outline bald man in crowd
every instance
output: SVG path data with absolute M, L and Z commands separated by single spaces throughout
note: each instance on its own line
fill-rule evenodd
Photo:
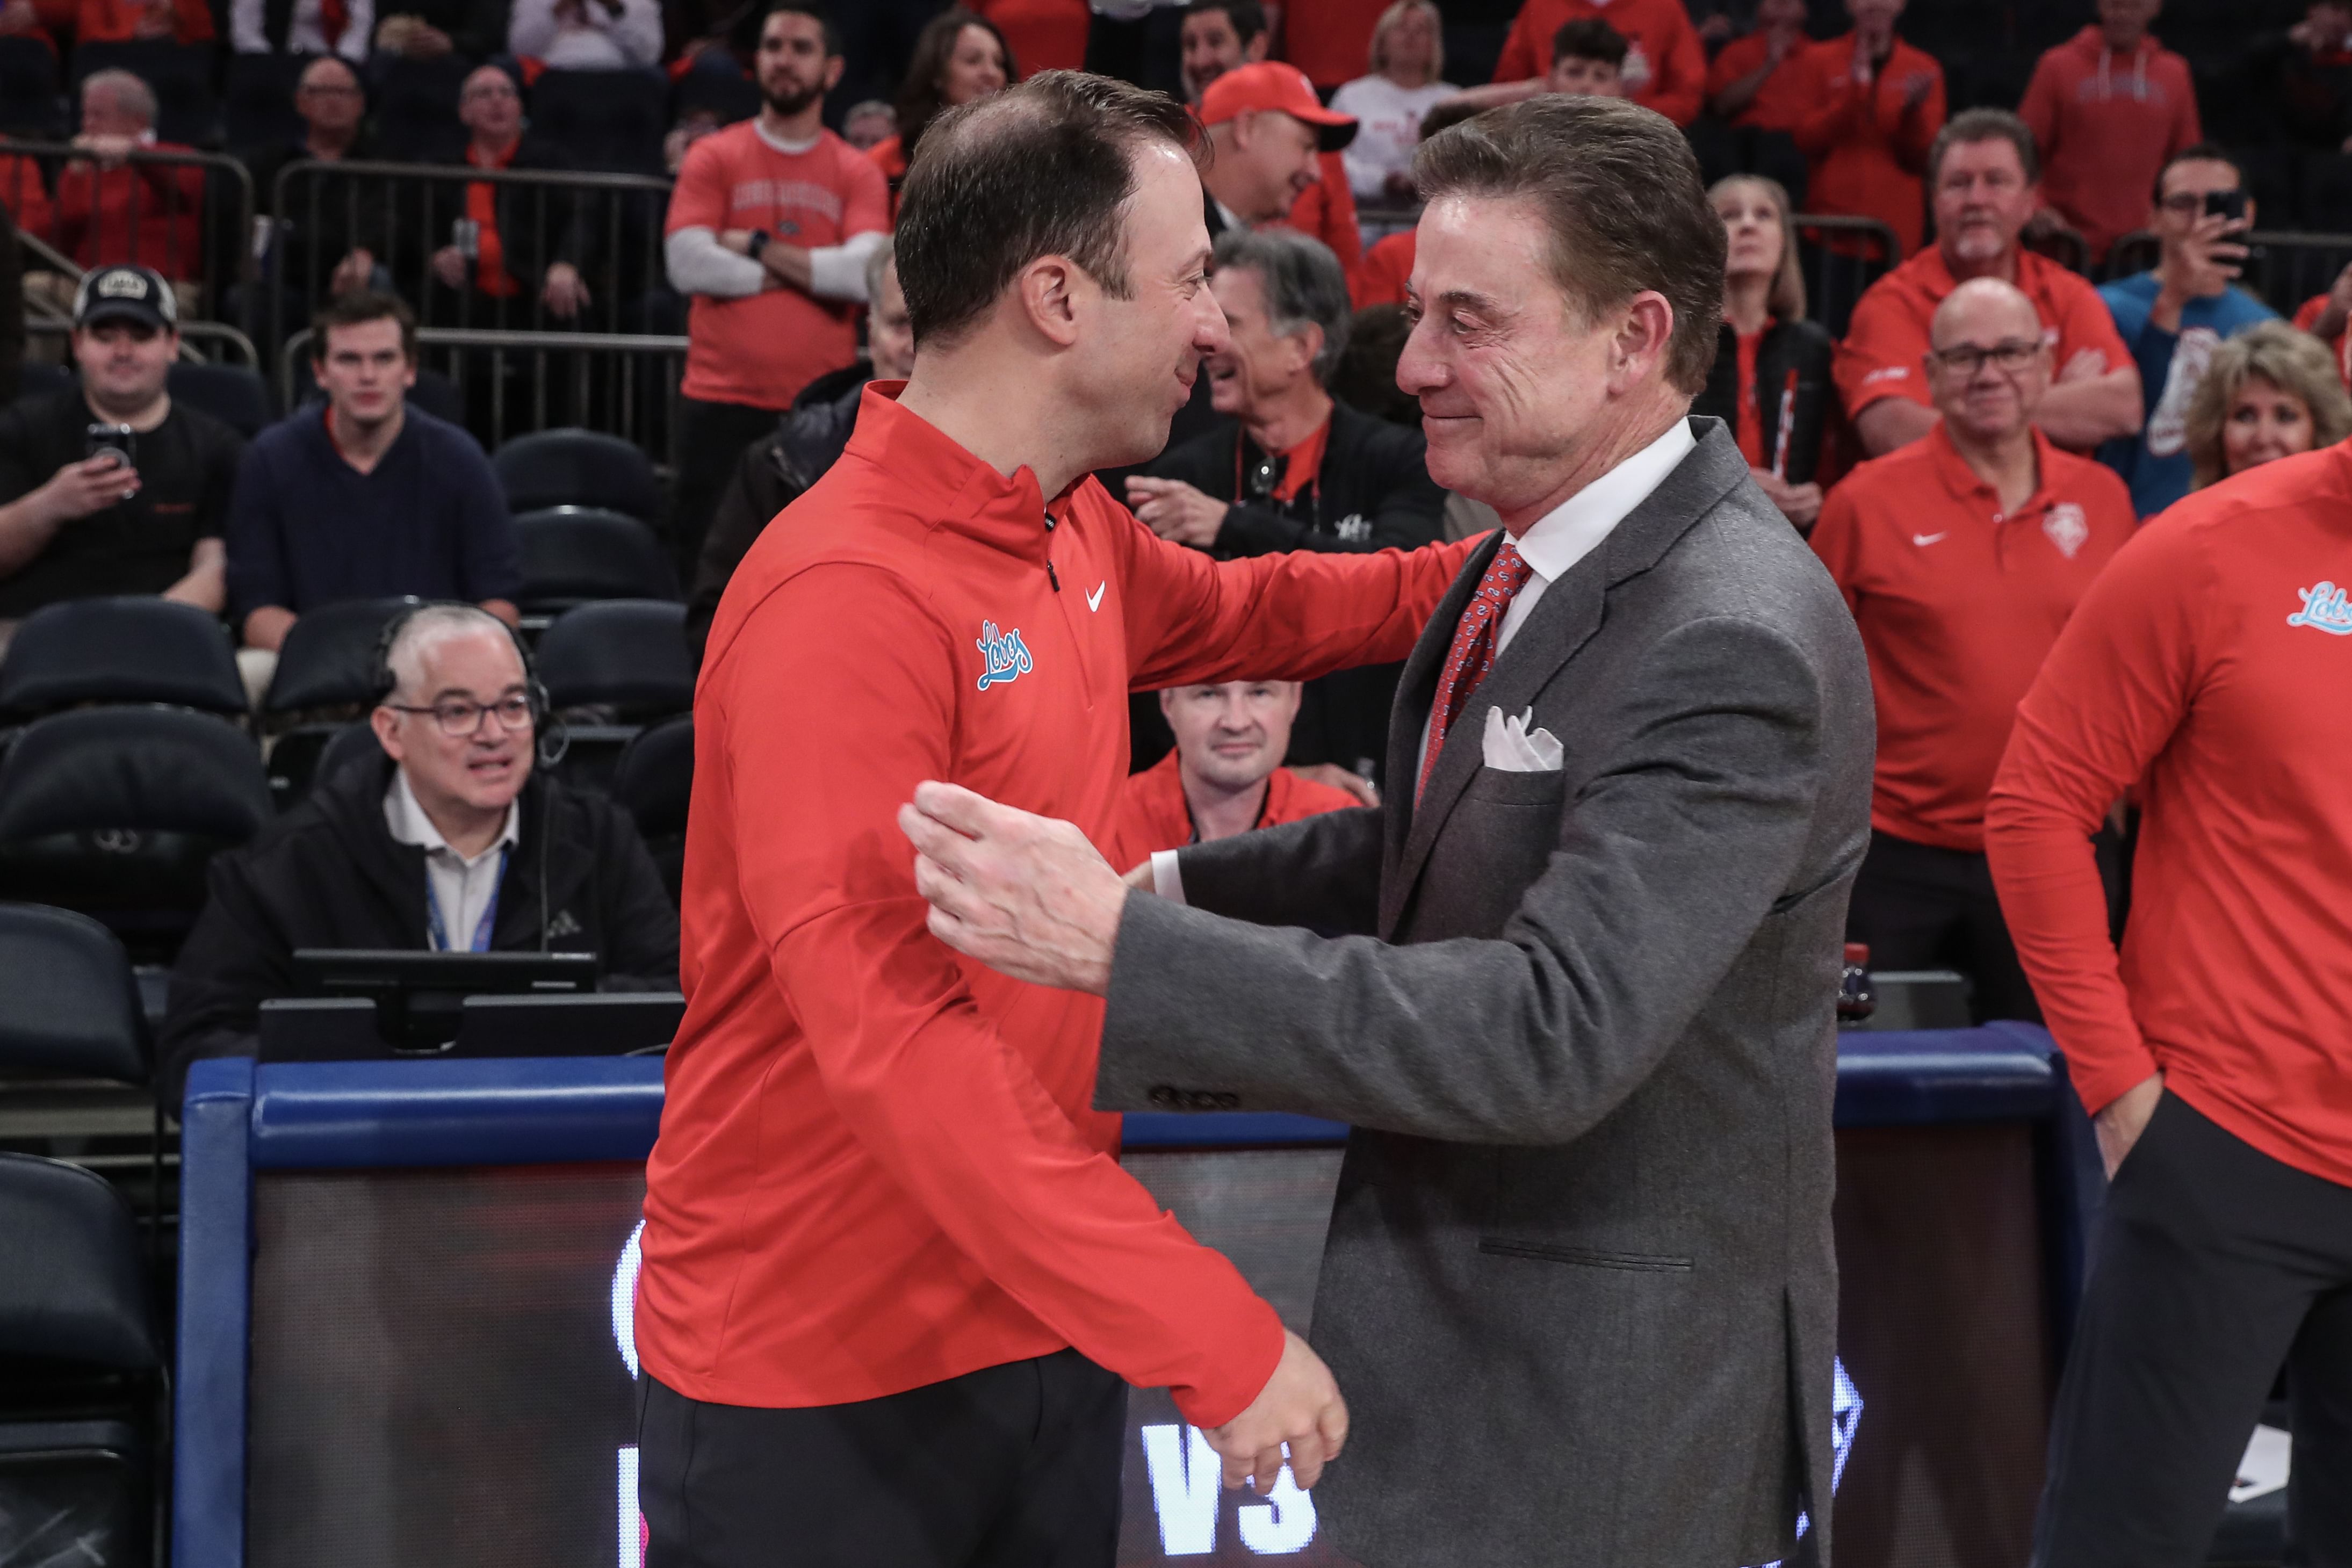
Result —
M 1879 732 L 1870 848 L 1853 893 L 1847 935 L 1870 946 L 1874 968 L 1955 968 L 1972 977 L 1977 1019 L 2041 1017 L 2004 924 L 1984 856 L 1986 797 L 2022 696 L 2084 591 L 2136 527 L 2127 488 L 2109 468 L 2056 447 L 2033 422 L 2053 379 L 2053 354 L 2032 300 L 2011 283 L 1981 277 L 1957 286 L 1935 312 L 1921 371 L 1939 419 L 1921 439 L 1857 468 L 1829 497 L 1811 540 L 1854 612 L 1870 663 Z

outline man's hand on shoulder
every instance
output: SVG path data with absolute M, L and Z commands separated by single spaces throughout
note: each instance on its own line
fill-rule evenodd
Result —
M 932 906 L 928 928 L 947 945 L 1018 980 L 1101 996 L 1106 994 L 1119 920 L 1129 888 L 1075 825 L 1006 807 L 956 785 L 925 780 L 898 812 L 899 825 L 916 849 L 916 886 Z
M 1224 1486 L 1232 1490 L 1249 1480 L 1262 1497 L 1273 1490 L 1285 1460 L 1285 1445 L 1295 1481 L 1303 1490 L 1314 1487 L 1325 1465 L 1339 1456 L 1349 1431 L 1349 1415 L 1345 1402 L 1327 1365 L 1299 1335 L 1286 1329 L 1283 1353 L 1270 1379 L 1253 1402 L 1231 1421 L 1203 1434 L 1221 1457 Z

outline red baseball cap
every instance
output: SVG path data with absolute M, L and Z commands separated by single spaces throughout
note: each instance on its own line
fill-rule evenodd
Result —
M 1324 107 L 1307 77 L 1293 65 L 1269 61 L 1245 65 L 1223 73 L 1203 92 L 1199 116 L 1205 126 L 1230 120 L 1241 112 L 1273 110 L 1284 112 L 1315 128 L 1321 152 L 1336 152 L 1349 144 L 1357 133 L 1358 120 Z

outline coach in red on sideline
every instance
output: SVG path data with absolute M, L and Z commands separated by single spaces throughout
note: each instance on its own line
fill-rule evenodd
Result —
M 2251 1428 L 2284 1363 L 2294 1410 L 2289 1530 L 2310 1564 L 2352 1563 L 2352 1042 L 2345 1016 L 2352 976 L 2352 796 L 2340 717 L 2352 706 L 2352 446 L 2341 444 L 2263 465 L 2186 498 L 2146 525 L 2093 584 L 2024 699 L 1987 810 L 1987 849 L 2009 924 L 2113 1176 L 2053 1417 L 2035 1564 L 2121 1568 L 2199 1562 L 2209 1548 Z M 2129 921 L 2118 956 L 2086 836 L 2126 788 L 2143 808 Z
M 640 1478 L 651 1564 L 1110 1564 L 1117 1542 L 1127 1383 L 1164 1387 L 1224 1457 L 1227 1479 L 1273 1486 L 1287 1456 L 1302 1487 L 1345 1437 L 1345 1410 L 1328 1369 L 1223 1258 L 1195 1242 L 1117 1162 L 1119 1119 L 1091 1110 L 1102 1002 L 1004 979 L 935 940 L 895 813 L 923 779 L 947 779 L 1099 834 L 1109 827 L 1127 772 L 1129 691 L 1264 675 L 1292 679 L 1403 657 L 1467 554 L 1463 546 L 1359 556 L 1300 552 L 1223 563 L 1153 537 L 1087 476 L 1150 455 L 1225 327 L 1205 277 L 1211 251 L 1181 106 L 1108 78 L 1054 71 L 934 122 L 904 184 L 896 253 L 918 348 L 909 382 L 869 388 L 845 454 L 751 549 L 718 609 L 697 695 L 697 790 L 686 852 L 681 976 L 689 1008 L 667 1061 L 663 1131 L 650 1161 L 635 1324 L 643 1366 Z

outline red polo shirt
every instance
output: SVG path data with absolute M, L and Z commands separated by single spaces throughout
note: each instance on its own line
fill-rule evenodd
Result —
M 1931 246 L 1874 283 L 1855 307 L 1845 339 L 1837 345 L 1832 374 L 1850 418 L 1884 397 L 1899 396 L 1927 407 L 1931 402 L 1922 369 L 1935 310 L 1958 285 L 1939 248 Z M 2053 350 L 2053 374 L 2063 373 L 2078 354 L 2088 350 L 2101 357 L 2103 370 L 2109 372 L 2136 363 L 2104 301 L 2091 283 L 2052 260 L 2020 249 L 2014 283 L 2032 300 Z
M 1129 691 L 1265 675 L 1296 678 L 1404 657 L 1471 546 L 1362 555 L 1293 552 L 1224 563 L 1156 538 L 1089 477 L 1048 501 L 1026 467 L 1004 476 L 899 406 L 887 383 L 868 388 L 846 453 L 752 546 L 719 606 L 696 698 L 696 790 L 688 830 L 680 969 L 688 1009 L 667 1062 L 662 1132 L 649 1161 L 635 1334 L 646 1370 L 690 1398 L 784 1408 L 866 1400 L 1071 1346 L 1139 1386 L 1165 1386 L 1195 1425 L 1229 1421 L 1258 1393 L 1280 1355 L 1280 1323 L 1224 1258 L 1198 1245 L 1118 1163 L 1119 1118 L 1092 1110 L 1102 1001 L 1006 979 L 932 938 L 895 813 L 922 779 L 953 780 L 1011 805 L 1071 821 L 1098 842 L 1110 827 L 1127 775 Z
M 1340 152 L 1324 152 L 1318 155 L 1318 180 L 1297 197 L 1289 212 L 1279 222 L 1279 226 L 1286 226 L 1321 241 L 1335 253 L 1345 274 L 1359 263 L 1362 251 L 1356 205 Z
M 1123 873 L 1159 851 L 1178 849 L 1196 841 L 1196 830 L 1182 787 L 1178 754 L 1172 751 L 1153 767 L 1130 776 L 1126 783 L 1116 824 L 1105 847 L 1106 859 Z M 1307 779 L 1286 768 L 1276 768 L 1268 779 L 1266 791 L 1255 829 L 1271 828 L 1322 813 L 1357 808 L 1361 802 L 1343 790 Z
M 1830 493 L 1810 541 L 1841 588 L 1864 637 L 1876 706 L 1878 748 L 1872 811 L 1873 829 L 1915 842 L 1969 852 L 1982 850 L 1984 805 L 2020 701 L 2083 593 L 2136 527 L 2127 486 L 2107 467 L 2055 447 L 2035 431 L 2041 485 L 2022 507 L 2005 514 L 1992 487 L 1971 471 L 1940 423 L 1923 439 L 1856 468 Z
M 2352 562 L 2352 448 L 2340 444 L 2267 464 L 2190 496 L 2147 524 L 2090 589 L 2024 699 L 1988 807 L 1988 851 L 2008 925 L 2085 1105 L 2095 1112 L 2158 1069 L 2171 1092 L 2255 1148 L 2322 1179 L 2352 1186 L 2352 1034 L 2345 1021 L 2352 974 L 2352 791 L 2338 717 L 2352 707 L 2352 614 L 2344 589 Z M 2143 805 L 2130 922 L 2118 956 L 2086 838 L 2125 788 Z

